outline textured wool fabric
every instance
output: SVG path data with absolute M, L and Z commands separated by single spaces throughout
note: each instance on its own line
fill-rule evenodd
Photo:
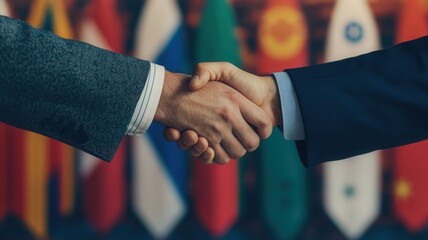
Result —
M 0 16 L 0 121 L 56 139 L 105 160 L 111 160 L 125 133 L 146 80 L 150 66 L 149 62 L 103 50 L 90 45 L 76 41 L 62 39 L 47 31 L 34 29 L 24 22 L 6 17 Z

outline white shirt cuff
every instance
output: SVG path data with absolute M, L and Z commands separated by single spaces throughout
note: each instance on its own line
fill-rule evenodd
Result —
M 150 63 L 150 68 L 143 91 L 139 99 L 126 133 L 128 135 L 139 135 L 145 133 L 148 129 L 152 122 L 159 102 L 163 86 L 164 81 L 165 71 L 164 67 L 156 64 Z
M 295 91 L 293 85 L 289 76 L 286 72 L 279 72 L 274 74 L 276 80 L 280 97 L 283 122 L 283 128 L 284 138 L 287 140 L 305 140 L 305 134 L 299 105 Z

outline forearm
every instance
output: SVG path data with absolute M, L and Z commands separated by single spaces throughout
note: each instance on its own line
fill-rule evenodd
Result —
M 301 149 L 306 149 L 308 164 L 315 164 L 327 161 L 341 159 L 375 150 L 388 148 L 410 143 L 428 138 L 428 130 L 425 126 L 428 119 L 428 38 L 424 38 L 384 50 L 341 61 L 306 68 L 287 70 L 291 77 L 299 103 L 305 130 L 305 141 L 301 143 Z
M 148 62 L 124 56 L 103 50 L 80 42 L 62 39 L 48 32 L 34 29 L 23 22 L 0 16 L 0 114 L 0 120 L 20 128 L 34 131 L 59 140 L 91 153 L 104 159 L 111 159 L 127 128 L 147 77 L 149 66 Z

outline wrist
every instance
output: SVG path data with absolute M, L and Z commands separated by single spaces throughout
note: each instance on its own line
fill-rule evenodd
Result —
M 263 77 L 267 85 L 268 99 L 268 103 L 270 114 L 269 114 L 273 125 L 276 126 L 282 126 L 282 115 L 280 98 L 278 90 L 278 87 L 274 77 L 272 76 L 267 76 Z
M 170 126 L 171 116 L 176 114 L 177 104 L 179 104 L 181 95 L 189 91 L 186 91 L 188 83 L 186 82 L 189 80 L 189 76 L 181 74 L 169 72 L 170 71 L 165 71 L 164 83 L 163 87 L 158 106 L 154 117 L 154 121 L 166 126 Z
M 166 124 L 166 121 L 170 106 L 170 100 L 174 91 L 173 82 L 174 84 L 174 74 L 168 71 L 165 71 L 164 83 L 161 94 L 158 106 L 153 120 L 164 125 Z

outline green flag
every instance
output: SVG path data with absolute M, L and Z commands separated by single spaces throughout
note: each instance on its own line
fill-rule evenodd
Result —
M 219 166 L 215 165 L 207 166 L 195 160 L 193 172 L 195 184 L 195 194 L 194 199 L 197 218 L 201 224 L 206 229 L 214 236 L 219 237 L 227 233 L 236 221 L 238 216 L 238 166 L 236 161 L 233 160 L 224 166 Z M 197 62 L 217 61 L 228 61 L 240 67 L 240 59 L 238 39 L 235 34 L 235 20 L 233 12 L 226 0 L 208 0 L 205 4 L 201 22 L 197 33 L 196 52 L 195 54 Z
M 239 67 L 241 63 L 239 51 L 239 43 L 235 31 L 236 23 L 233 11 L 226 0 L 208 0 L 205 4 L 203 15 L 197 35 L 196 50 L 196 62 L 219 61 L 225 61 L 233 63 Z
M 307 204 L 306 179 L 304 167 L 300 161 L 295 145 L 293 141 L 285 141 L 281 132 L 276 128 L 271 137 L 261 143 L 262 167 L 262 210 L 268 225 L 278 239 L 294 239 L 302 227 L 307 215 Z
M 295 239 L 302 228 L 307 215 L 306 190 L 306 175 L 293 141 L 286 141 L 280 132 L 276 129 L 268 141 L 262 143 L 262 156 L 261 160 L 262 170 L 262 212 L 268 226 L 278 239 Z M 259 46 L 258 71 L 262 73 L 280 72 L 285 68 L 299 67 L 307 65 L 309 61 L 307 44 L 308 36 L 306 22 L 298 0 L 266 0 L 266 7 L 262 14 L 259 26 L 258 42 Z M 283 126 L 287 130 L 288 126 Z

